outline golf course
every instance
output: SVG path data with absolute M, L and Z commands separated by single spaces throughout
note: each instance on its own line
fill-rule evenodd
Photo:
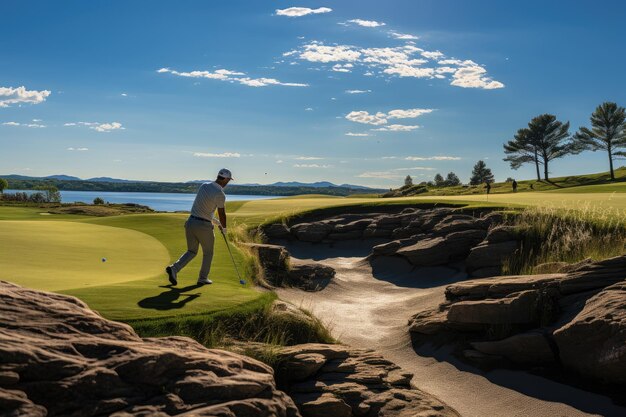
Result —
M 273 299 L 271 293 L 258 291 L 254 285 L 254 277 L 246 276 L 247 284 L 240 284 L 223 239 L 216 233 L 215 256 L 210 276 L 215 284 L 203 287 L 195 285 L 201 257 L 197 257 L 180 273 L 178 287 L 170 287 L 163 268 L 178 258 L 186 248 L 183 225 L 188 215 L 180 213 L 135 214 L 105 217 L 49 213 L 34 207 L 0 206 L 0 238 L 8 249 L 0 252 L 1 279 L 32 288 L 74 295 L 108 318 L 127 321 L 212 313 L 257 303 L 263 304 Z M 570 189 L 546 192 L 524 192 L 504 194 L 393 198 L 306 196 L 242 202 L 226 203 L 231 229 L 243 230 L 276 218 L 292 216 L 302 212 L 333 207 L 428 204 L 444 203 L 462 206 L 532 206 L 579 211 L 586 216 L 608 217 L 621 222 L 626 211 L 626 193 L 602 191 L 604 185 L 584 186 L 586 192 L 574 192 Z M 237 265 L 242 274 L 252 274 L 241 251 L 231 244 Z

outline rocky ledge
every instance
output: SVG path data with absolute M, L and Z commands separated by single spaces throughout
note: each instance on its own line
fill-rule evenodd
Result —
M 305 344 L 290 347 L 280 348 L 275 352 L 277 365 L 276 376 L 280 388 L 286 391 L 293 399 L 304 417 L 401 417 L 417 416 L 446 417 L 459 416 L 456 412 L 430 395 L 409 386 L 413 375 L 404 371 L 372 350 L 356 349 L 343 345 L 315 344 Z M 247 350 L 252 347 L 248 343 Z
M 486 361 L 498 359 L 529 366 L 557 364 L 584 377 L 610 384 L 626 385 L 626 255 L 597 262 L 583 262 L 565 269 L 564 273 L 522 276 L 505 276 L 465 281 L 446 287 L 445 299 L 436 309 L 418 312 L 409 322 L 410 330 L 424 340 L 440 333 L 456 335 L 470 342 L 464 356 L 473 360 Z
M 387 256 L 404 258 L 416 267 L 447 265 L 453 263 L 463 263 L 468 274 L 473 277 L 496 276 L 502 274 L 502 266 L 506 259 L 514 255 L 518 249 L 522 234 L 514 227 L 505 225 L 505 219 L 497 212 L 480 213 L 476 215 L 465 214 L 454 208 L 439 208 L 429 209 L 407 208 L 398 213 L 379 213 L 349 214 L 331 217 L 320 221 L 296 223 L 290 226 L 280 223 L 271 224 L 260 228 L 263 235 L 272 243 L 288 245 L 290 241 L 308 242 L 312 244 L 327 244 L 332 245 L 338 242 L 356 240 L 372 242 L 370 258 Z
M 76 298 L 26 289 L 0 280 L 0 415 L 5 416 L 163 416 L 300 416 L 298 410 L 289 396 L 276 389 L 272 368 L 256 360 L 230 352 L 206 348 L 189 338 L 175 337 L 141 339 L 129 326 L 104 319 Z

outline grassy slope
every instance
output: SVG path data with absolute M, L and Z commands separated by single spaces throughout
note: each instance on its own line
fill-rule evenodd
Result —
M 615 174 L 616 180 L 612 183 L 608 172 L 551 178 L 549 182 L 533 180 L 522 180 L 518 181 L 518 192 L 548 191 L 553 192 L 591 193 L 618 192 L 626 192 L 626 167 L 621 167 L 615 170 Z M 484 185 L 480 185 L 475 187 L 461 187 L 463 186 L 434 188 L 423 194 L 423 196 L 460 195 L 485 194 L 485 189 Z M 512 193 L 511 183 L 502 182 L 492 184 L 491 194 Z

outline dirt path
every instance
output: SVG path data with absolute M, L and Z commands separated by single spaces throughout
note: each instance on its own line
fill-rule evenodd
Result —
M 318 248 L 307 251 L 306 247 L 289 248 L 292 253 L 300 258 L 314 259 L 335 268 L 338 274 L 323 291 L 309 293 L 296 289 L 282 289 L 277 292 L 281 298 L 308 309 L 330 326 L 335 337 L 352 346 L 373 348 L 415 375 L 413 382 L 416 387 L 432 394 L 456 409 L 463 417 L 520 416 L 547 417 L 600 415 L 605 416 L 626 416 L 626 408 L 617 407 L 607 398 L 521 371 L 497 370 L 486 372 L 460 362 L 451 355 L 449 348 L 420 347 L 417 351 L 413 348 L 407 328 L 407 319 L 419 310 L 439 304 L 446 285 L 464 278 L 464 274 L 452 268 L 424 268 L 418 271 L 411 271 L 410 265 L 397 262 L 371 265 L 362 258 L 362 251 L 357 249 L 349 251 Z M 331 250 L 340 255 L 348 253 L 349 257 L 324 258 Z

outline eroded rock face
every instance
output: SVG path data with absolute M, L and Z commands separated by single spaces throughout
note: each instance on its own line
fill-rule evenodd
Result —
M 276 376 L 281 385 L 292 397 L 305 417 L 340 417 L 361 416 L 365 417 L 436 416 L 459 416 L 455 411 L 428 394 L 410 387 L 411 374 L 404 372 L 398 366 L 371 350 L 351 348 L 343 345 L 305 344 L 281 349 L 279 353 L 279 365 Z
M 586 377 L 614 384 L 626 385 L 626 255 L 597 262 L 584 261 L 561 269 L 568 272 L 538 275 L 503 276 L 460 282 L 446 287 L 445 300 L 436 308 L 418 312 L 409 322 L 409 331 L 427 337 L 441 333 L 458 336 L 464 340 L 473 339 L 472 350 L 466 350 L 475 359 L 485 360 L 489 355 L 506 358 L 513 362 L 532 366 L 555 362 Z
M 554 337 L 559 348 L 561 361 L 568 367 L 575 370 L 584 375 L 592 376 L 598 379 L 614 383 L 626 384 L 626 283 L 620 283 L 608 287 L 588 300 L 583 309 L 572 321 L 554 332 Z
M 0 415 L 57 416 L 63 415 L 98 416 L 156 416 L 179 415 L 210 416 L 300 416 L 292 400 L 276 388 L 272 369 L 259 361 L 230 352 L 206 348 L 189 338 L 175 337 L 142 339 L 127 325 L 104 319 L 76 298 L 30 290 L 0 280 Z

